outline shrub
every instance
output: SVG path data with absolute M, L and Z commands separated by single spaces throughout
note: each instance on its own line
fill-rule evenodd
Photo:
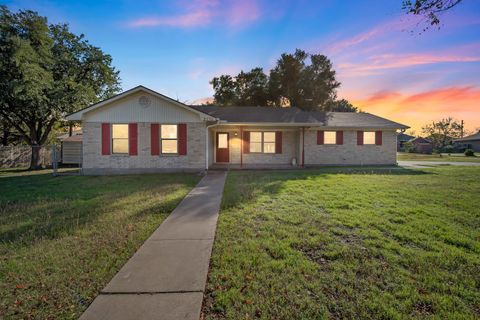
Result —
M 466 149 L 464 153 L 466 155 L 464 156 L 468 156 L 470 157 L 475 156 L 474 151 L 471 149 Z
M 443 151 L 446 153 L 450 154 L 449 155 L 454 152 L 454 147 L 452 145 L 448 145 L 446 146 L 445 146 Z

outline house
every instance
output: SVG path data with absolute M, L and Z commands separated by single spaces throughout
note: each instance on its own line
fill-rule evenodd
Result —
M 421 137 L 417 137 L 407 142 L 411 143 L 415 153 L 430 154 L 433 152 L 433 145 L 431 141 L 425 138 Z
M 291 168 L 297 166 L 305 167 L 327 165 L 396 165 L 397 130 L 405 130 L 407 126 L 367 113 L 321 112 L 306 112 L 296 108 L 189 106 L 142 86 L 139 86 L 67 116 L 68 121 L 82 121 L 83 137 L 83 173 L 88 174 L 127 173 L 169 171 L 195 171 L 219 167 L 258 168 Z
M 478 132 L 472 135 L 464 137 L 459 139 L 455 139 L 453 142 L 456 149 L 471 149 L 477 152 L 480 152 L 480 131 L 478 131 Z
M 415 138 L 414 136 L 409 135 L 402 132 L 399 132 L 397 136 L 397 151 L 400 152 L 404 152 L 405 150 L 405 143 Z

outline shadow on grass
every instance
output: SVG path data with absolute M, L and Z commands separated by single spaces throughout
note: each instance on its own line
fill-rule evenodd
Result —
M 293 180 L 308 180 L 320 177 L 327 179 L 334 175 L 344 174 L 351 175 L 409 175 L 414 176 L 419 175 L 438 174 L 434 172 L 393 166 L 391 167 L 330 167 L 300 170 L 264 171 L 259 170 L 255 171 L 236 171 L 230 174 L 227 180 L 222 201 L 222 207 L 223 209 L 241 206 L 247 202 L 254 201 L 259 195 L 273 195 L 278 194 L 286 181 Z
M 167 214 L 173 210 L 183 197 L 183 192 L 175 193 L 181 188 L 186 186 L 188 182 L 175 179 L 173 175 L 131 176 L 112 176 L 92 177 L 78 176 L 56 177 L 46 174 L 37 175 L 2 177 L 0 187 L 0 242 L 22 245 L 28 245 L 39 239 L 52 239 L 65 235 L 73 234 L 76 230 L 98 219 L 103 215 L 110 215 L 107 219 L 118 213 L 118 219 L 126 216 L 137 217 L 154 214 Z M 164 195 L 166 199 L 160 200 Z

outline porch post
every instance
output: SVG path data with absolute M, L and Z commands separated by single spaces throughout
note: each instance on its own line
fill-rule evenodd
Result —
M 243 128 L 244 127 L 240 126 L 240 167 L 243 168 Z
M 304 167 L 305 163 L 305 155 L 304 150 L 305 142 L 304 144 L 305 129 L 306 128 L 302 127 L 302 167 Z

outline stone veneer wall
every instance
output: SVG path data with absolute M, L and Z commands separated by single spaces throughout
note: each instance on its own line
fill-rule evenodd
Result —
M 150 172 L 173 171 L 196 171 L 205 169 L 205 164 L 206 158 L 205 151 L 205 141 L 206 127 L 204 122 L 187 123 L 187 155 L 151 155 L 150 141 L 150 123 L 142 122 L 138 123 L 138 156 L 122 155 L 101 155 L 101 123 L 87 122 L 83 125 L 83 173 L 88 174 L 136 173 Z

